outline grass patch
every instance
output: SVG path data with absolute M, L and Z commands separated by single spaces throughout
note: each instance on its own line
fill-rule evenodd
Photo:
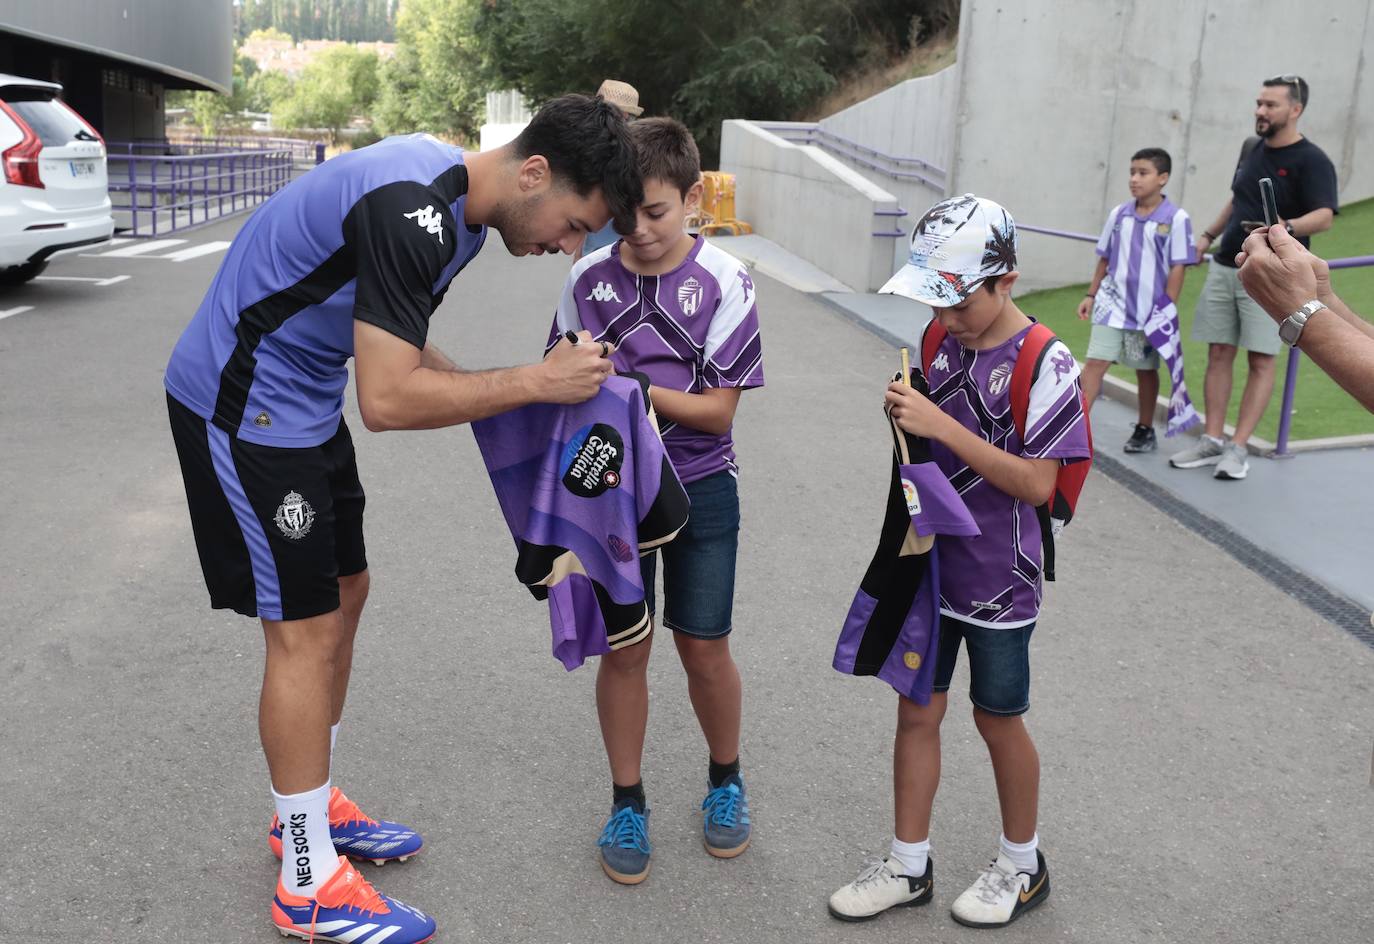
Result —
M 1296 440 L 1360 434 L 1374 434 L 1374 418 L 1305 357 L 1300 367 L 1290 436 Z M 1080 359 L 1086 354 L 1091 322 L 1077 320 L 1076 308 L 1088 286 L 1081 284 L 1019 296 L 1018 304 L 1052 328 Z M 1313 251 L 1327 259 L 1374 254 L 1374 200 L 1366 200 L 1343 209 L 1336 219 L 1331 231 L 1313 238 Z M 1206 277 L 1205 266 L 1196 266 L 1188 272 L 1179 302 L 1184 351 L 1185 379 L 1198 411 L 1203 411 L 1203 383 L 1208 345 L 1190 340 L 1197 300 Z M 1353 310 L 1374 321 L 1374 266 L 1334 271 L 1332 280 L 1336 291 Z M 1273 442 L 1277 435 L 1287 351 L 1281 350 L 1275 393 L 1256 434 Z M 1238 356 L 1228 422 L 1234 424 L 1246 371 L 1243 353 Z M 1083 269 L 1090 274 L 1096 259 L 1089 244 L 1083 243 Z M 1134 383 L 1134 371 L 1114 365 L 1111 374 Z M 1161 393 L 1167 397 L 1170 386 L 1166 376 L 1161 383 Z

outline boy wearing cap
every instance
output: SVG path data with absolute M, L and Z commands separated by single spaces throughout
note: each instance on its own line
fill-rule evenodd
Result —
M 1090 410 L 1100 391 L 1106 373 L 1113 362 L 1137 371 L 1139 419 L 1123 450 L 1128 453 L 1153 452 L 1158 446 L 1153 424 L 1159 390 L 1160 357 L 1143 331 L 1153 308 L 1162 302 L 1161 293 L 1177 304 L 1185 273 L 1195 254 L 1189 215 L 1163 195 L 1171 170 L 1171 157 L 1163 148 L 1145 148 L 1132 155 L 1129 171 L 1129 187 L 1133 198 L 1115 207 L 1109 215 L 1096 248 L 1099 260 L 1088 292 L 1077 307 L 1078 318 L 1093 321 L 1082 381 L 1086 408 Z
M 930 439 L 932 457 L 959 492 L 982 532 L 979 537 L 940 537 L 940 637 L 933 697 L 925 707 L 900 695 L 894 753 L 895 833 L 889 854 L 829 897 L 830 913 L 841 920 L 864 921 L 894 907 L 926 904 L 934 897 L 929 825 L 940 773 L 940 727 L 961 641 L 968 650 L 973 717 L 991 758 L 1001 808 L 1002 832 L 997 857 L 951 906 L 956 922 L 975 927 L 1002 927 L 1049 897 L 1048 873 L 1036 832 L 1039 778 L 1039 756 L 1020 716 L 1029 709 L 1029 641 L 1040 612 L 1042 548 L 1036 509 L 1051 496 L 1060 464 L 1091 458 L 1076 361 L 1061 341 L 1049 344 L 1031 389 L 1023 439 L 1011 414 L 1010 381 L 1021 345 L 1034 322 L 1019 309 L 1009 294 L 1017 279 L 1015 225 L 1009 213 L 995 202 L 968 194 L 935 205 L 912 232 L 910 261 L 881 289 L 930 305 L 947 335 L 932 358 L 928 375 L 929 397 L 902 383 L 889 385 L 885 398 L 894 421 L 906 431 Z

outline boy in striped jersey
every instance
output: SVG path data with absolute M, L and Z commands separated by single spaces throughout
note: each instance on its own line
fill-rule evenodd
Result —
M 1194 260 L 1194 246 L 1189 215 L 1170 201 L 1163 193 L 1171 172 L 1171 157 L 1164 149 L 1148 148 L 1137 151 L 1131 158 L 1129 187 L 1133 198 L 1112 209 L 1096 247 L 1099 259 L 1089 291 L 1078 306 L 1079 319 L 1094 321 L 1081 382 L 1087 409 L 1091 409 L 1112 362 L 1136 369 L 1139 399 L 1139 421 L 1124 448 L 1127 453 L 1151 452 L 1158 447 L 1153 422 L 1159 389 L 1159 356 L 1146 337 L 1144 326 L 1162 291 L 1175 304 L 1183 283 L 1185 266 Z

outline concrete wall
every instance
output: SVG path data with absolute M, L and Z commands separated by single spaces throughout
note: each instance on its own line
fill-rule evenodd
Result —
M 1367 116 L 1374 102 L 1367 60 L 1372 49 L 1368 0 L 1331 0 L 1299 6 L 1285 0 L 1033 0 L 1015 5 L 985 0 L 963 0 L 958 56 L 961 75 L 950 192 L 974 191 L 1004 202 L 1018 221 L 1060 229 L 1097 233 L 1110 207 L 1128 197 L 1126 182 L 1130 153 L 1144 146 L 1164 146 L 1175 159 L 1168 195 L 1195 216 L 1198 230 L 1208 225 L 1228 199 L 1231 175 L 1242 140 L 1253 131 L 1252 104 L 1264 77 L 1281 72 L 1301 73 L 1312 86 L 1312 100 L 1298 127 L 1336 162 L 1344 202 L 1374 196 L 1374 130 Z M 1090 246 L 1047 237 L 1022 234 L 1022 284 L 1026 289 L 1086 280 L 1094 263 Z
M 873 212 L 897 208 L 897 198 L 816 147 L 791 144 L 747 121 L 733 120 L 722 123 L 721 167 L 737 175 L 736 211 L 760 233 L 858 291 L 876 291 L 892 272 L 891 240 L 873 238 L 874 227 L 886 225 Z
M 949 169 L 952 154 L 955 108 L 957 102 L 959 69 L 951 66 L 933 75 L 910 79 L 820 121 L 822 128 L 891 155 L 924 159 L 943 170 Z

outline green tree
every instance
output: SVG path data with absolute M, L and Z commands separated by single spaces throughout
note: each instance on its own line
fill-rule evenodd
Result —
M 344 46 L 331 49 L 307 66 L 287 97 L 278 103 L 273 113 L 274 123 L 286 128 L 318 128 L 328 130 L 332 141 L 336 141 L 340 130 L 356 115 L 369 115 L 378 93 L 378 60 L 375 53 L 361 51 L 353 47 Z
M 249 85 L 256 76 L 258 71 L 256 63 L 247 57 L 236 55 L 234 60 L 231 94 L 226 95 L 216 92 L 198 92 L 180 91 L 168 92 L 166 106 L 186 108 L 204 135 L 211 136 L 226 128 L 241 124 L 238 115 L 250 107 Z
M 284 73 L 276 70 L 259 71 L 247 84 L 248 109 L 257 112 L 274 112 L 292 93 L 294 86 L 292 79 Z
M 485 91 L 493 86 L 487 81 L 482 49 L 473 28 L 484 0 L 406 0 L 396 16 L 397 54 L 382 68 L 382 85 L 374 115 L 377 130 L 385 134 L 421 131 L 471 138 L 477 133 Z

